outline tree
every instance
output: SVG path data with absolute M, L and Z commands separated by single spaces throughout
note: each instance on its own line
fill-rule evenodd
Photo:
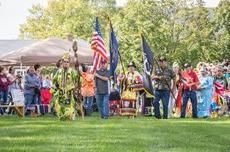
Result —
M 139 63 L 138 67 L 141 67 L 142 57 L 141 53 L 140 36 L 141 32 L 148 36 L 147 37 L 151 45 L 153 50 L 159 50 L 159 48 L 163 45 L 159 45 L 161 44 L 161 35 L 157 34 L 160 33 L 159 29 L 160 23 L 162 19 L 160 14 L 158 12 L 160 11 L 158 7 L 157 6 L 156 2 L 149 0 L 144 1 L 138 0 L 130 0 L 127 4 L 114 18 L 115 22 L 114 23 L 114 27 L 116 31 L 118 38 L 119 42 L 119 46 L 122 56 L 125 60 L 126 65 L 129 61 L 134 60 L 138 65 Z
M 108 19 L 105 20 L 105 18 L 109 18 L 107 16 L 112 14 L 117 9 L 111 9 L 115 6 L 114 1 L 110 0 L 100 0 L 101 4 L 105 4 L 105 7 L 98 6 L 96 9 L 93 1 L 75 0 L 67 0 L 63 1 L 57 0 L 53 0 L 49 1 L 48 5 L 45 9 L 38 5 L 33 7 L 29 10 L 31 15 L 28 17 L 26 22 L 20 26 L 21 38 L 44 39 L 44 38 L 53 37 L 51 36 L 63 38 L 69 33 L 71 33 L 76 36 L 83 39 L 90 40 L 92 34 L 93 28 L 94 20 L 96 16 L 103 18 L 104 22 L 102 22 L 103 27 L 108 23 Z M 105 11 L 111 13 L 104 17 Z
M 50 0 L 47 7 L 43 9 L 40 5 L 34 6 L 30 10 L 30 15 L 25 23 L 21 25 L 21 37 L 26 38 L 41 39 L 53 36 L 63 38 L 69 33 L 86 40 L 90 41 L 92 36 L 93 26 L 95 21 L 95 17 L 98 16 L 100 20 L 101 28 L 105 42 L 108 45 L 109 18 L 111 20 L 119 42 L 119 48 L 125 64 L 133 60 L 137 63 L 138 67 L 141 67 L 142 57 L 140 45 L 140 34 L 143 33 L 147 39 L 156 58 L 161 55 L 166 56 L 171 63 L 176 61 L 182 64 L 185 62 L 191 62 L 195 65 L 200 61 L 209 61 L 220 60 L 224 58 L 228 59 L 230 54 L 230 26 L 230 5 L 228 0 L 222 0 L 219 5 L 215 10 L 204 7 L 203 0 L 143 0 L 129 0 L 127 4 L 121 8 L 116 8 L 116 0 L 67 0 L 63 1 L 57 0 Z
M 212 39 L 215 45 L 215 47 L 211 55 L 213 56 L 211 57 L 217 60 L 221 60 L 225 59 L 229 60 L 230 58 L 230 1 L 226 0 L 221 0 L 218 7 L 215 9 L 214 14 L 213 24 Z
M 193 4 L 187 0 L 164 0 L 160 1 L 144 0 L 136 0 L 132 1 L 129 1 L 126 7 L 121 11 L 116 19 L 116 25 L 120 42 L 120 49 L 124 58 L 129 59 L 133 59 L 133 56 L 139 62 L 141 58 L 140 55 L 140 32 L 145 33 L 152 49 L 154 51 L 155 57 L 162 55 L 166 56 L 171 62 L 176 61 L 183 63 L 186 62 L 191 61 L 195 64 L 201 60 L 209 60 L 206 54 L 210 43 L 209 38 L 209 34 L 210 20 L 208 17 L 208 10 L 204 6 L 203 1 L 198 1 L 197 4 Z

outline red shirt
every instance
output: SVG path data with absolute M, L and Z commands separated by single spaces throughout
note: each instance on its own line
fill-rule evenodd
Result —
M 10 86 L 10 81 L 9 80 L 5 74 L 0 74 L 0 90 L 3 91 L 7 91 L 8 89 L 9 84 Z
M 191 71 L 189 72 L 186 71 L 182 73 L 183 80 L 184 78 L 186 81 L 183 86 L 184 86 L 184 90 L 197 90 L 197 84 L 199 82 L 199 80 L 197 74 L 193 71 Z M 189 86 L 188 84 L 193 84 L 194 85 Z M 196 83 L 196 84 L 194 84 L 192 83 Z

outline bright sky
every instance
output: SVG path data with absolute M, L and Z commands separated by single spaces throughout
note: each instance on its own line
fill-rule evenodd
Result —
M 0 0 L 0 39 L 17 39 L 17 38 L 19 34 L 19 25 L 25 22 L 26 18 L 29 14 L 28 9 L 32 7 L 32 5 L 40 3 L 42 6 L 46 6 L 48 0 Z M 214 7 L 218 5 L 219 0 L 203 0 L 206 2 L 206 6 L 209 7 Z M 125 4 L 126 2 L 126 0 L 117 0 L 118 6 L 121 6 Z

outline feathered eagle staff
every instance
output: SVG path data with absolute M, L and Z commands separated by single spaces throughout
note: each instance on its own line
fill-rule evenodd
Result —
M 72 49 L 74 53 L 75 63 L 75 68 L 77 72 L 77 76 L 75 88 L 76 88 L 75 93 L 76 103 L 76 107 L 79 107 L 76 109 L 79 109 L 81 113 L 82 118 L 84 119 L 84 112 L 82 102 L 82 98 L 80 90 L 81 86 L 81 82 L 80 79 L 81 75 L 79 67 L 78 53 L 77 55 L 78 49 L 78 45 L 76 40 L 74 40 L 72 45 Z

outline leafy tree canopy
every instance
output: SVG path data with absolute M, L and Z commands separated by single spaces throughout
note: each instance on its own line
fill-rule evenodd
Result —
M 112 21 L 119 43 L 119 49 L 126 65 L 131 60 L 136 61 L 140 65 L 142 61 L 141 58 L 140 34 L 143 33 L 147 39 L 156 57 L 163 55 L 167 57 L 171 63 L 175 61 L 180 63 L 189 62 L 196 64 L 200 61 L 219 61 L 230 58 L 230 1 L 226 0 L 221 0 L 219 6 L 215 8 L 206 8 L 202 0 L 170 0 L 129 0 L 125 6 L 120 8 L 116 7 L 116 0 L 49 0 L 48 6 L 44 8 L 38 5 L 34 6 L 29 10 L 30 14 L 25 23 L 21 25 L 20 32 L 20 38 L 42 39 L 50 37 L 56 37 L 65 38 L 69 32 L 76 36 L 90 42 L 92 34 L 95 17 L 99 16 L 103 37 L 108 45 L 109 19 Z

